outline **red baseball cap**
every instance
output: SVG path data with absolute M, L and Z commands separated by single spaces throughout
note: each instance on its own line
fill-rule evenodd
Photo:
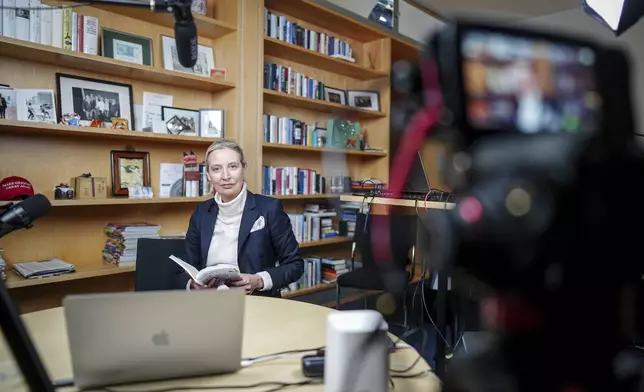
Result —
M 3 179 L 0 183 L 0 201 L 7 201 L 24 199 L 30 196 L 34 195 L 34 189 L 31 183 L 27 179 L 20 177 L 16 176 L 12 176 Z

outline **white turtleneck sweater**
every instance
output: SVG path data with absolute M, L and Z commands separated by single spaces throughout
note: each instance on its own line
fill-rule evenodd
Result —
M 219 194 L 214 195 L 214 199 L 219 208 L 217 218 L 213 232 L 213 237 L 208 251 L 206 267 L 221 264 L 227 264 L 239 268 L 238 263 L 238 242 L 240 226 L 247 196 L 247 186 L 245 182 L 239 195 L 234 199 L 228 202 L 224 202 Z M 262 271 L 256 274 L 261 277 L 263 281 L 263 287 L 261 291 L 267 291 L 272 289 L 273 284 L 269 272 Z

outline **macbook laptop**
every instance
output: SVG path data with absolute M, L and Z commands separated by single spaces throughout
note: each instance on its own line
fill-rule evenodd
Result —
M 63 300 L 75 385 L 81 388 L 97 387 L 124 383 L 232 372 L 241 369 L 241 357 L 245 293 L 239 290 L 216 291 L 211 290 L 195 291 L 165 291 L 126 293 L 74 295 L 67 297 Z

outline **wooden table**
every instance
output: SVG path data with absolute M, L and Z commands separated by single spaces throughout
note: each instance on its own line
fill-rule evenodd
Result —
M 342 195 L 340 198 L 341 201 L 350 202 L 355 202 L 378 205 L 385 205 L 401 207 L 406 207 L 422 209 L 454 209 L 455 203 L 434 202 L 429 201 L 406 199 L 384 198 L 374 197 L 376 198 L 362 196 L 350 195 Z
M 282 299 L 248 296 L 246 298 L 242 357 L 247 358 L 289 350 L 304 349 L 319 347 L 325 345 L 326 317 L 335 310 L 315 305 Z M 300 357 L 288 357 L 271 361 L 257 363 L 232 374 L 137 384 L 133 386 L 121 387 L 114 387 L 114 390 L 132 392 L 149 389 L 168 388 L 180 386 L 203 386 L 246 385 L 268 381 L 293 382 L 308 380 L 302 375 Z M 62 307 L 26 314 L 22 318 L 52 379 L 59 379 L 73 377 L 64 316 Z M 14 365 L 3 341 L 0 341 L 0 390 L 21 391 L 26 389 L 15 376 L 20 374 Z M 409 391 L 438 392 L 440 388 L 437 378 L 430 373 L 413 379 L 394 378 L 395 391 Z M 391 366 L 398 368 L 406 367 L 415 361 L 419 353 L 412 348 L 400 349 L 391 355 Z M 409 374 L 417 373 L 430 368 L 422 358 Z M 296 391 L 323 391 L 323 385 L 299 386 Z M 265 391 L 271 387 L 245 389 L 251 391 Z M 123 333 L 127 333 L 129 326 L 123 325 Z M 64 391 L 78 390 L 74 388 L 63 388 Z

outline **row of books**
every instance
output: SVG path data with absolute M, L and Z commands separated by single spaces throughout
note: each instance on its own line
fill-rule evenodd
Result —
M 288 214 L 296 240 L 301 243 L 305 242 L 316 241 L 323 239 L 334 237 L 338 235 L 338 231 L 333 228 L 333 217 L 337 216 L 336 212 L 332 210 L 320 210 L 316 212 L 306 211 L 301 214 Z
M 264 35 L 296 45 L 297 45 L 316 52 L 349 61 L 354 62 L 351 44 L 338 38 L 299 26 L 297 23 L 288 21 L 285 16 L 275 15 L 265 8 L 264 11 L 265 22 L 264 27 Z
M 326 123 L 319 123 L 309 124 L 303 121 L 298 120 L 286 117 L 280 117 L 273 115 L 263 114 L 263 126 L 264 142 L 271 143 L 317 147 L 323 147 L 326 140 Z
M 294 167 L 285 167 L 263 166 L 262 194 L 267 195 L 301 195 L 326 194 L 326 180 L 322 175 L 311 169 L 305 169 Z
M 41 0 L 0 0 L 2 15 L 0 26 L 1 35 L 7 37 L 60 48 L 67 50 L 98 55 L 98 19 L 94 17 L 76 13 L 70 8 L 61 8 L 41 3 Z
M 312 257 L 305 258 L 304 273 L 302 277 L 296 282 L 291 283 L 283 292 L 292 292 L 298 290 L 307 289 L 320 284 L 336 282 L 337 276 L 348 272 L 347 261 L 343 259 L 329 258 L 324 258 L 316 256 L 310 256 Z
M 266 63 L 264 66 L 264 89 L 272 90 L 289 94 L 313 99 L 324 100 L 324 83 L 298 72 L 294 71 L 291 67 L 287 67 L 280 64 Z
M 5 271 L 6 267 L 6 263 L 2 256 L 2 249 L 0 249 L 0 278 L 2 281 L 6 280 L 6 275 Z
M 145 238 L 151 238 L 156 239 L 160 238 L 160 226 L 151 224 L 143 223 L 119 224 L 110 223 L 104 228 L 107 238 L 105 246 L 103 250 L 103 259 L 106 263 L 121 266 L 126 266 L 135 265 L 136 260 L 138 239 Z

